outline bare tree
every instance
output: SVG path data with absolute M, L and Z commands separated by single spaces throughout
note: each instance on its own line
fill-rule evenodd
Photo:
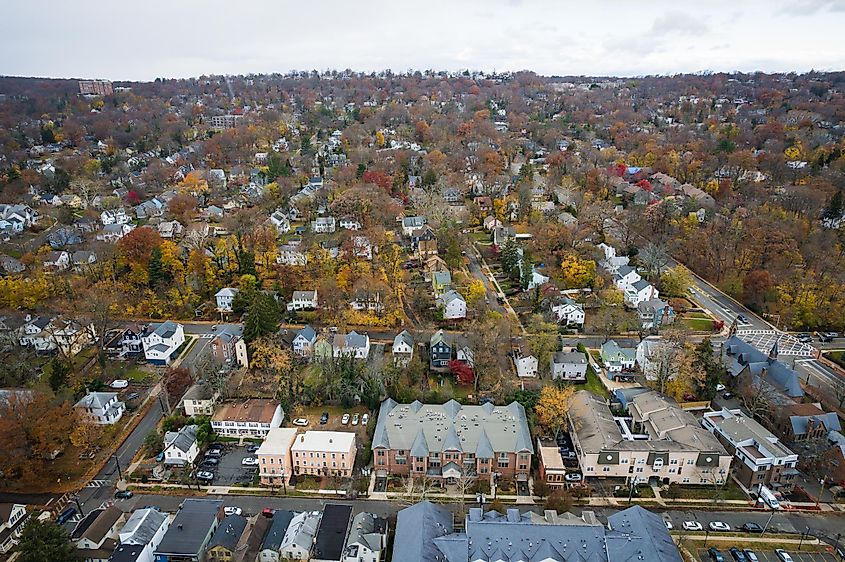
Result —
M 643 266 L 648 274 L 650 279 L 655 279 L 659 278 L 663 271 L 669 264 L 670 258 L 665 248 L 661 245 L 650 243 L 637 255 L 639 261 Z

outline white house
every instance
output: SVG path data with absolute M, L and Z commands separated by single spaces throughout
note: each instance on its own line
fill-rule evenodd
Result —
M 551 311 L 557 323 L 569 326 L 583 326 L 585 319 L 585 313 L 582 305 L 569 298 L 565 298 L 558 304 L 552 306 Z
M 348 230 L 352 230 L 357 231 L 362 229 L 363 225 L 356 219 L 349 217 L 345 217 L 340 219 L 339 224 L 340 228 Z
M 313 353 L 313 347 L 316 342 L 317 336 L 316 331 L 309 325 L 307 325 L 298 331 L 292 342 L 292 347 L 294 355 L 301 357 L 311 357 Z
M 316 309 L 318 306 L 318 298 L 316 289 L 309 291 L 294 291 L 293 293 L 291 302 L 287 304 L 287 311 L 297 310 Z
M 377 291 L 360 290 L 356 292 L 352 301 L 350 301 L 350 307 L 355 310 L 359 311 L 378 312 L 382 311 L 384 307 L 381 297 L 381 293 Z
M 146 360 L 157 365 L 167 365 L 174 359 L 173 354 L 185 341 L 183 326 L 172 321 L 167 321 L 160 324 L 151 324 L 144 329 L 141 338 Z
M 81 349 L 92 342 L 95 335 L 93 325 L 84 326 L 72 321 L 65 321 L 58 318 L 37 317 L 33 319 L 27 315 L 26 322 L 22 328 L 19 342 L 21 346 L 32 346 L 36 351 L 45 352 L 59 349 L 68 356 L 76 355 Z
M 135 510 L 119 532 L 118 536 L 120 543 L 117 547 L 113 556 L 113 560 L 127 560 L 134 556 L 134 562 L 153 562 L 154 558 L 153 554 L 160 544 L 170 525 L 170 517 L 165 513 L 155 508 L 145 508 Z
M 309 560 L 311 551 L 319 526 L 322 516 L 322 511 L 314 511 L 312 512 L 303 512 L 299 513 L 292 518 L 279 548 L 279 553 L 283 560 Z
M 270 219 L 271 223 L 275 226 L 280 234 L 283 234 L 288 232 L 292 229 L 288 218 L 287 213 L 279 209 L 270 215 Z
M 628 265 L 630 259 L 626 256 L 618 256 L 615 247 L 603 243 L 601 243 L 597 246 L 604 251 L 604 258 L 601 262 L 602 267 L 610 273 L 612 274 L 616 274 L 620 267 Z
M 25 504 L 5 503 L 0 503 L 0 554 L 6 554 L 17 544 L 25 523 L 28 518 Z
M 301 249 L 299 245 L 287 244 L 279 246 L 278 253 L 276 260 L 278 264 L 294 266 L 303 266 L 307 264 L 308 260 L 307 254 Z
M 69 268 L 71 262 L 69 253 L 65 251 L 51 251 L 44 254 L 43 259 L 43 264 L 44 268 L 54 272 L 63 271 Z
M 387 543 L 387 520 L 367 512 L 360 512 L 353 518 L 343 555 L 342 562 L 380 562 Z
M 556 352 L 552 357 L 550 361 L 550 371 L 553 379 L 561 379 L 569 381 L 586 381 L 587 359 L 583 352 L 572 351 L 570 352 Z
M 93 423 L 100 425 L 110 425 L 116 423 L 122 416 L 125 410 L 125 403 L 118 401 L 118 393 L 106 392 L 91 392 L 77 402 L 73 407 L 77 409 L 83 411 L 86 417 Z
M 410 237 L 414 231 L 422 228 L 427 222 L 425 218 L 420 216 L 414 216 L 412 217 L 404 217 L 402 220 L 402 229 L 404 235 Z
M 157 230 L 160 236 L 165 239 L 171 239 L 182 234 L 183 229 L 183 225 L 174 219 L 173 221 L 163 221 L 157 226 Z
M 199 446 L 197 436 L 198 425 L 185 425 L 177 431 L 166 432 L 164 436 L 164 465 L 185 466 L 193 464 L 199 452 Z
M 321 217 L 311 222 L 312 231 L 316 233 L 334 233 L 336 230 L 336 219 L 333 217 Z
M 232 312 L 232 304 L 233 300 L 239 291 L 237 288 L 232 288 L 226 287 L 219 290 L 215 295 L 217 306 L 217 310 L 221 312 Z
M 519 345 L 514 348 L 513 355 L 514 363 L 516 368 L 517 374 L 520 378 L 529 377 L 536 377 L 538 374 L 538 359 L 530 351 L 524 341 L 521 341 Z
M 350 356 L 356 359 L 367 359 L 370 349 L 370 339 L 368 334 L 359 334 L 354 331 L 347 334 L 336 334 L 333 343 L 333 357 Z
M 118 208 L 120 209 L 106 210 L 101 213 L 100 218 L 101 223 L 105 226 L 107 225 L 120 224 L 125 224 L 129 223 L 131 219 L 126 213 L 125 208 Z
M 392 351 L 393 363 L 398 366 L 407 366 L 413 358 L 414 344 L 413 338 L 407 330 L 404 330 L 396 335 L 393 342 Z
M 620 267 L 614 277 L 614 283 L 623 293 L 625 302 L 630 306 L 635 308 L 641 303 L 650 300 L 659 298 L 659 291 L 647 281 L 641 278 L 635 269 L 626 265 Z
M 114 243 L 121 239 L 133 230 L 133 226 L 129 224 L 112 224 L 108 225 L 105 225 L 101 231 L 97 235 L 97 240 Z
M 467 309 L 467 305 L 465 300 L 456 290 L 450 290 L 438 297 L 438 301 L 443 310 L 443 318 L 447 320 L 454 319 L 461 319 L 466 317 Z

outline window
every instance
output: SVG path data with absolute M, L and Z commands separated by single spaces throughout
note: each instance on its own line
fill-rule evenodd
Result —
M 603 468 L 603 472 L 610 472 L 610 467 L 608 466 L 604 466 Z
M 642 468 L 644 467 L 637 467 L 636 470 L 637 473 L 642 473 L 644 469 Z
M 406 465 L 407 461 L 405 458 L 397 458 L 396 460 L 396 464 L 399 465 Z M 383 461 L 380 461 L 380 464 L 384 464 Z
M 586 467 L 586 472 L 594 472 L 594 468 L 593 466 L 590 466 Z
M 676 465 L 678 464 L 678 460 L 676 459 L 670 459 L 669 465 Z
M 378 457 L 382 457 L 385 455 L 385 451 L 380 449 L 380 450 L 377 451 L 377 455 Z M 405 452 L 400 450 L 399 452 L 400 454 Z

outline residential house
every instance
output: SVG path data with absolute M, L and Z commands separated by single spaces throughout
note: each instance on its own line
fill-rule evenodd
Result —
M 218 435 L 229 437 L 265 437 L 271 428 L 280 427 L 284 417 L 284 413 L 281 407 L 276 401 L 268 399 L 247 399 L 242 402 L 224 404 L 213 414 L 211 422 L 212 428 Z
M 169 320 L 159 324 L 148 324 L 141 334 L 141 338 L 145 357 L 148 362 L 157 365 L 168 365 L 176 358 L 175 353 L 185 342 L 184 330 L 182 325 Z
M 127 214 L 124 208 L 117 208 L 119 209 L 107 210 L 102 211 L 100 217 L 100 221 L 104 226 L 116 224 L 128 224 L 132 220 Z
M 221 312 L 232 312 L 232 303 L 239 290 L 236 288 L 224 287 L 218 291 L 215 295 L 217 306 L 217 310 Z
M 170 221 L 163 221 L 157 225 L 157 230 L 161 238 L 166 239 L 172 239 L 181 235 L 184 228 L 182 224 L 175 220 Z
M 82 250 L 73 252 L 71 256 L 71 262 L 75 271 L 80 272 L 84 271 L 97 262 L 97 256 L 94 252 Z
M 819 403 L 781 404 L 773 414 L 773 428 L 781 438 L 788 442 L 793 442 L 826 438 L 831 431 L 841 431 L 842 427 L 836 412 L 824 412 Z
M 72 246 L 80 244 L 83 242 L 82 236 L 77 228 L 68 226 L 60 227 L 50 233 L 47 237 L 47 242 L 53 250 L 59 250 L 68 246 Z
M 405 562 L 425 562 L 440 561 L 445 562 L 449 560 L 444 552 L 438 546 L 436 541 L 442 537 L 452 536 L 454 532 L 454 515 L 448 507 L 425 500 L 398 511 L 397 520 L 393 545 L 393 560 L 401 559 Z
M 449 290 L 438 297 L 438 305 L 442 308 L 444 320 L 462 319 L 466 318 L 467 310 L 467 303 L 460 293 L 454 290 Z
M 588 362 L 585 354 L 579 351 L 574 350 L 569 352 L 555 352 L 550 361 L 550 372 L 553 379 L 561 379 L 566 381 L 579 382 L 585 382 Z
M 279 246 L 276 260 L 278 264 L 294 266 L 305 266 L 308 262 L 308 257 L 306 252 L 302 249 L 300 245 L 287 244 Z
M 175 517 L 160 543 L 154 552 L 154 562 L 202 562 L 204 558 L 206 547 L 222 519 L 223 500 L 186 498 L 182 503 Z
M 288 528 L 296 513 L 296 512 L 285 510 L 275 510 L 269 527 L 264 537 L 259 550 L 256 562 L 281 562 L 280 551 L 281 546 Z
M 209 416 L 213 415 L 215 404 L 219 398 L 219 393 L 211 389 L 207 384 L 195 383 L 187 390 L 183 396 L 181 405 L 187 417 L 202 416 Z
M 673 323 L 675 318 L 674 308 L 668 303 L 657 298 L 638 302 L 637 309 L 641 325 L 644 330 L 658 329 Z
M 413 357 L 414 347 L 414 343 L 413 336 L 406 330 L 404 330 L 396 335 L 393 341 L 392 350 L 392 356 L 394 365 L 405 367 L 407 367 Z
M 21 273 L 26 270 L 26 265 L 22 263 L 19 259 L 6 255 L 0 255 L 0 269 L 7 274 L 12 274 Z
M 122 416 L 125 411 L 125 404 L 118 400 L 118 393 L 106 392 L 90 392 L 75 404 L 74 408 L 81 411 L 87 419 L 93 423 L 100 425 L 110 425 L 116 423 Z
M 432 287 L 435 298 L 438 297 L 451 289 L 452 280 L 450 272 L 447 270 L 437 270 L 432 273 Z
M 462 202 L 464 198 L 461 190 L 455 187 L 448 187 L 443 192 L 443 198 L 444 202 L 451 204 L 457 204 Z
M 141 354 L 143 350 L 141 335 L 143 328 L 135 325 L 131 325 L 126 328 L 113 330 L 107 334 L 107 341 L 105 349 L 108 354 L 119 358 L 126 357 L 133 357 Z
M 671 344 L 662 340 L 657 337 L 648 337 L 639 342 L 636 349 L 636 353 L 635 357 L 636 363 L 647 380 L 657 380 L 660 375 L 659 369 L 664 368 L 670 368 L 676 371 L 670 374 L 670 378 L 676 374 L 677 367 L 674 361 L 670 362 L 662 361 L 661 355 L 663 355 L 662 347 Z
M 447 340 L 443 330 L 439 330 L 430 337 L 430 368 L 434 370 L 443 370 L 448 368 L 448 364 L 452 357 L 452 344 Z
M 352 505 L 326 504 L 314 540 L 311 558 L 311 562 L 342 562 L 344 550 L 351 523 L 353 510 Z
M 372 513 L 361 512 L 353 517 L 343 556 L 343 562 L 380 562 L 387 545 L 388 524 L 387 520 Z
M 733 468 L 733 475 L 746 489 L 758 491 L 762 485 L 770 489 L 786 493 L 790 492 L 799 473 L 796 468 L 799 456 L 782 444 L 778 438 L 753 419 L 744 415 L 740 409 L 723 409 L 721 411 L 705 412 L 700 424 L 715 436 L 736 459 Z
M 521 338 L 514 344 L 513 357 L 514 363 L 518 377 L 522 378 L 529 377 L 536 377 L 538 374 L 538 367 L 539 365 L 537 357 L 531 351 L 525 340 Z
M 493 244 L 500 248 L 504 247 L 504 246 L 509 239 L 516 237 L 516 233 L 514 227 L 505 226 L 501 226 L 493 229 Z
M 242 327 L 239 325 L 229 325 L 217 331 L 213 338 L 210 345 L 212 357 L 219 363 L 245 368 L 249 368 L 247 349 L 246 343 L 242 336 Z
M 305 310 L 316 309 L 318 306 L 318 298 L 316 290 L 306 290 L 304 291 L 301 290 L 297 291 L 293 291 L 291 302 L 287 304 L 287 309 L 290 311 L 297 310 Z
M 345 477 L 352 477 L 356 452 L 356 434 L 352 432 L 322 431 L 309 430 L 304 433 L 297 435 L 290 450 L 294 474 L 323 475 L 331 475 Z
M 302 512 L 297 514 L 291 519 L 279 550 L 280 557 L 284 560 L 309 560 L 310 555 L 323 513 L 319 511 L 313 511 L 311 512 Z
M 197 437 L 198 425 L 185 425 L 177 431 L 169 431 L 164 434 L 164 464 L 167 465 L 185 467 L 193 464 L 199 452 L 199 445 Z
M 48 273 L 59 272 L 66 270 L 70 267 L 70 254 L 65 251 L 51 251 L 43 254 L 43 266 Z
M 636 350 L 633 348 L 621 348 L 615 340 L 609 340 L 601 346 L 600 354 L 603 365 L 608 372 L 608 377 L 612 377 L 614 373 L 620 373 L 633 370 L 636 362 Z
M 247 520 L 243 516 L 234 514 L 226 516 L 220 523 L 209 541 L 207 546 L 205 559 L 209 562 L 231 562 L 235 553 L 238 544 L 247 526 Z
M 259 464 L 260 485 L 273 487 L 280 486 L 288 483 L 294 473 L 291 457 L 291 448 L 297 435 L 297 428 L 282 428 L 278 427 L 270 429 L 256 453 Z
M 107 562 L 117 546 L 119 537 L 119 531 L 124 521 L 124 513 L 116 507 L 111 506 L 104 509 L 94 510 L 88 514 L 89 521 L 82 520 L 73 533 L 71 537 L 77 548 L 77 556 L 86 562 Z
M 381 296 L 381 292 L 364 289 L 355 290 L 354 298 L 350 301 L 350 306 L 353 310 L 360 311 L 364 311 L 372 313 L 380 313 L 384 308 Z
M 442 405 L 429 405 L 416 401 L 410 404 L 399 404 L 388 398 L 381 406 L 371 445 L 376 476 L 424 476 L 453 483 L 464 476 L 478 476 L 483 479 L 492 479 L 493 473 L 527 483 L 531 468 L 531 458 L 534 452 L 524 407 L 515 401 L 506 406 L 497 406 L 490 402 L 480 405 L 462 405 L 453 399 Z
M 472 350 L 468 345 L 464 345 L 460 346 L 456 343 L 456 361 L 466 364 L 472 368 L 475 366 L 474 361 L 474 354 Z
M 333 217 L 320 217 L 311 222 L 311 227 L 313 232 L 318 233 L 334 233 L 336 230 L 336 219 Z
M 270 222 L 276 227 L 279 234 L 284 234 L 291 231 L 291 227 L 290 222 L 286 213 L 282 209 L 278 209 L 270 215 Z
M 370 337 L 366 334 L 359 334 L 354 331 L 347 334 L 335 334 L 333 342 L 333 357 L 349 356 L 355 359 L 367 359 L 370 351 Z
M 567 297 L 564 297 L 561 302 L 552 306 L 551 311 L 553 317 L 558 324 L 563 324 L 566 326 L 573 326 L 582 327 L 585 320 L 585 313 L 582 305 Z
M 312 357 L 314 345 L 317 340 L 317 335 L 315 330 L 309 325 L 307 325 L 298 331 L 292 342 L 292 347 L 294 355 L 301 357 Z
M 494 230 L 503 226 L 502 222 L 495 218 L 495 217 L 491 215 L 484 218 L 483 223 L 482 223 L 485 230 L 489 232 Z
M 353 255 L 357 258 L 371 261 L 373 258 L 374 250 L 376 253 L 378 249 L 371 243 L 367 237 L 363 236 L 355 236 L 351 238 L 352 250 Z
M 402 231 L 405 236 L 410 237 L 415 231 L 420 229 L 424 227 L 427 221 L 424 217 L 418 216 L 411 217 L 404 217 L 402 220 Z
M 614 416 L 604 399 L 586 390 L 580 390 L 573 395 L 568 412 L 569 431 L 582 472 L 588 478 L 622 478 L 635 482 L 659 481 L 665 484 L 671 483 L 713 486 L 723 484 L 728 477 L 733 457 L 711 433 L 700 426 L 692 414 L 684 410 L 672 399 L 653 391 L 642 392 L 632 397 L 628 403 L 629 420 Z
M 142 508 L 134 511 L 119 532 L 119 544 L 112 556 L 111 562 L 153 562 L 153 554 L 170 527 L 170 519 L 167 513 L 162 512 L 155 508 Z
M 537 439 L 538 463 L 538 472 L 539 480 L 544 482 L 552 489 L 558 489 L 567 487 L 565 476 L 567 471 L 566 462 L 564 459 L 564 453 L 554 440 L 549 439 L 544 442 L 539 438 Z M 571 466 L 575 461 L 567 456 Z M 538 480 L 535 479 L 535 485 Z
M 339 222 L 339 227 L 342 229 L 357 231 L 362 229 L 363 226 L 360 221 L 351 217 L 342 217 Z
M 436 235 L 431 227 L 426 225 L 422 228 L 414 231 L 411 236 L 411 247 L 414 252 L 414 256 L 419 260 L 423 260 L 430 256 L 434 256 L 438 254 L 438 247 Z
M 133 225 L 127 224 L 111 224 L 103 227 L 103 229 L 97 235 L 97 240 L 112 243 L 117 242 L 134 229 Z
M 25 524 L 29 517 L 25 505 L 13 503 L 0 503 L 0 554 L 6 554 L 17 544 Z

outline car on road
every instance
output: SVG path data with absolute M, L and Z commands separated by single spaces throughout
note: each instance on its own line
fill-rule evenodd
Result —
M 688 287 L 687 290 L 690 294 L 695 295 L 696 293 L 693 287 Z
M 224 515 L 228 516 L 232 515 L 236 515 L 239 516 L 242 514 L 242 510 L 240 507 L 232 506 L 226 506 L 228 507 L 224 507 Z
M 699 531 L 703 530 L 701 523 L 696 521 L 684 521 L 682 525 L 684 530 L 691 531 Z
M 348 425 L 350 421 L 350 416 L 348 413 L 344 413 L 341 421 L 342 425 Z
M 360 418 L 358 413 L 354 413 L 352 417 L 352 419 L 351 423 L 354 427 L 354 425 L 358 425 Z
M 58 516 L 56 520 L 56 524 L 60 526 L 67 522 L 69 520 L 75 515 L 77 514 L 77 510 L 72 507 L 68 507 Z
M 749 320 L 748 319 L 745 315 L 741 314 L 739 314 L 738 316 L 737 314 L 737 319 L 738 323 L 746 324 L 750 324 Z
M 211 327 L 211 331 L 216 331 L 218 328 L 218 324 L 217 326 L 216 324 Z
M 262 516 L 269 518 L 272 518 L 274 514 L 274 510 L 270 508 L 265 507 L 262 511 Z
M 781 562 L 794 562 L 794 559 L 783 549 L 776 549 L 775 552 L 776 555 Z
M 763 533 L 763 528 L 759 524 L 752 522 L 748 522 L 744 524 L 739 528 L 744 532 L 751 533 Z
M 128 387 L 129 385 L 129 381 L 124 379 L 116 379 L 110 383 L 110 387 L 114 389 L 123 389 Z
M 115 492 L 114 497 L 116 499 L 129 499 L 133 497 L 133 492 L 128 490 L 120 490 Z
M 328 423 L 329 419 L 329 413 L 324 411 L 321 415 L 319 422 L 322 426 Z
M 368 413 L 364 413 L 361 419 L 361 421 L 362 425 L 366 426 L 368 423 L 369 418 L 369 414 Z
M 729 549 L 729 553 L 735 562 L 747 562 L 747 559 L 745 555 L 739 548 L 734 546 Z
M 748 562 L 759 562 L 759 560 L 756 554 L 753 550 L 749 549 L 745 548 L 747 549 L 743 549 L 743 553 L 745 556 Z
M 300 426 L 307 426 L 309 422 L 308 422 L 307 418 L 297 418 L 292 421 L 293 425 Z
M 713 562 L 725 562 L 724 556 L 722 554 L 717 548 L 713 547 L 708 549 L 708 554 L 710 558 Z
M 247 457 L 241 460 L 242 467 L 243 466 L 257 466 L 259 463 L 257 457 Z
M 730 531 L 730 526 L 726 523 L 719 521 L 713 521 L 708 524 L 708 528 L 712 531 L 724 532 Z
M 567 472 L 565 475 L 565 481 L 570 482 L 581 482 L 583 478 L 582 474 L 578 472 Z
M 822 343 L 829 343 L 833 341 L 834 337 L 828 333 L 820 333 L 818 336 L 819 341 Z
M 723 393 L 722 396 L 724 399 L 729 400 L 733 398 L 734 398 L 735 394 L 732 392 L 728 391 Z
M 215 476 L 213 472 L 207 471 L 200 471 L 196 473 L 196 478 L 199 480 L 207 481 L 209 482 L 213 480 Z
M 202 461 L 201 466 L 215 466 L 219 465 L 219 458 L 213 457 L 210 457 L 206 458 Z
M 812 335 L 809 333 L 804 332 L 806 333 L 799 333 L 797 336 L 797 340 L 802 343 L 811 343 L 812 341 Z
M 505 303 L 505 300 L 504 296 L 500 295 L 499 294 L 496 298 L 497 303 L 501 305 Z

